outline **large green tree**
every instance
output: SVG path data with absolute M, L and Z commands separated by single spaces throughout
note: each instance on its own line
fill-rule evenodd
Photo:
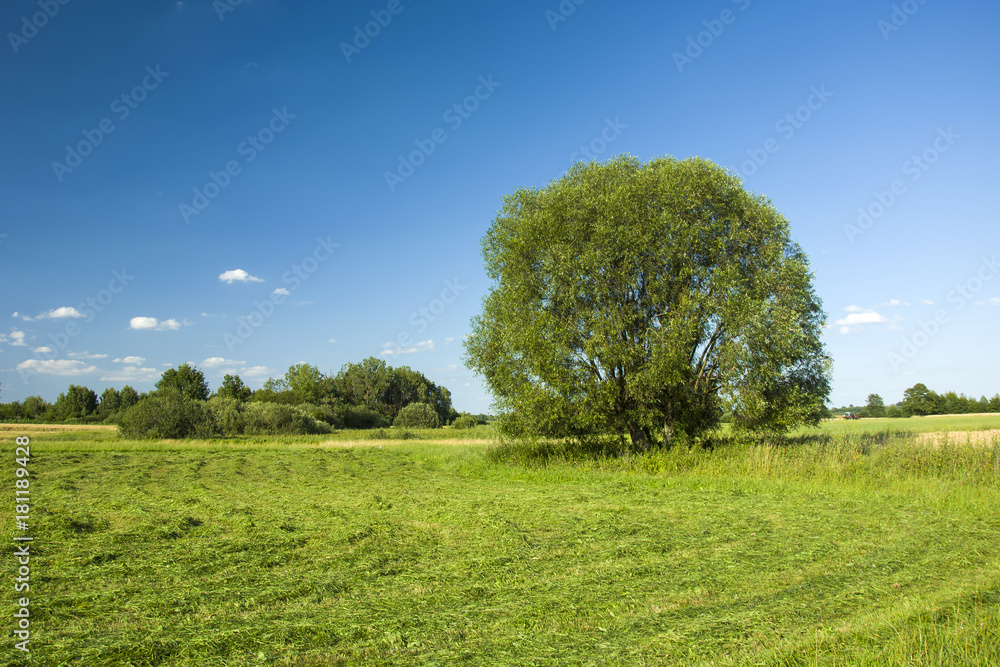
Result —
M 56 410 L 61 418 L 74 418 L 85 417 L 95 412 L 98 406 L 98 397 L 94 391 L 86 387 L 71 384 L 65 393 L 59 395 L 55 404 Z
M 160 380 L 155 384 L 156 391 L 175 390 L 187 398 L 198 400 L 207 400 L 209 396 L 209 388 L 203 372 L 187 363 L 178 367 L 169 369 L 162 374 Z
M 243 402 L 249 400 L 253 393 L 251 389 L 246 386 L 238 374 L 226 374 L 221 385 L 217 391 L 217 395 L 224 398 L 231 398 Z
M 863 416 L 867 417 L 880 418 L 886 416 L 886 409 L 884 401 L 880 395 L 876 394 L 869 394 L 865 408 L 862 410 Z
M 735 427 L 780 431 L 802 423 L 816 423 L 829 389 L 829 359 L 819 338 L 826 318 L 812 287 L 807 257 L 790 238 L 789 223 L 767 200 L 744 190 L 738 177 L 706 160 L 662 158 L 645 163 L 626 155 L 604 163 L 578 163 L 564 177 L 541 189 L 523 188 L 508 196 L 482 244 L 487 270 L 494 283 L 466 342 L 466 362 L 486 379 L 504 416 L 500 428 L 511 434 L 574 436 L 593 433 L 628 433 L 636 446 L 647 448 L 658 439 L 668 446 L 679 429 L 693 436 L 718 424 L 722 397 L 731 403 Z

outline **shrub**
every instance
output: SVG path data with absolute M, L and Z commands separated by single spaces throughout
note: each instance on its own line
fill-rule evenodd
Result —
M 132 439 L 153 439 L 199 437 L 206 438 L 216 436 L 216 427 L 212 411 L 208 409 L 204 402 L 189 398 L 177 391 L 165 390 L 154 394 L 123 412 L 118 425 L 120 437 Z
M 330 429 L 325 423 L 318 422 L 312 417 L 290 405 L 278 403 L 263 403 L 251 402 L 244 405 L 242 412 L 244 423 L 243 434 L 248 435 L 279 435 L 329 433 Z
M 410 403 L 401 409 L 394 421 L 393 425 L 397 427 L 416 428 L 436 428 L 440 426 L 440 421 L 436 410 L 430 404 L 424 403 Z
M 390 426 L 389 420 L 382 414 L 366 406 L 347 406 L 343 412 L 343 422 L 347 428 L 358 429 L 382 428 Z
M 207 401 L 207 406 L 214 417 L 219 433 L 224 436 L 243 435 L 245 423 L 241 408 L 241 403 L 239 399 L 217 396 Z
M 470 415 L 464 414 L 455 419 L 451 426 L 456 429 L 470 429 L 475 427 L 478 423 L 476 419 Z
M 298 409 L 307 414 L 317 421 L 325 423 L 334 429 L 340 429 L 344 428 L 344 420 L 331 405 L 316 405 L 308 403 L 304 403 L 297 406 Z

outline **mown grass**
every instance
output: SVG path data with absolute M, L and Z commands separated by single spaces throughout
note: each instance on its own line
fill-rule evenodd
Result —
M 329 437 L 296 440 L 135 443 L 104 434 L 39 433 L 32 438 L 32 664 L 45 665 L 564 665 L 886 665 L 1000 665 L 1000 439 L 969 446 L 927 446 L 894 429 L 838 433 L 836 425 L 785 444 L 757 445 L 721 438 L 713 448 L 608 456 L 593 448 L 396 440 L 373 446 L 317 446 Z M 14 580 L 12 547 L 4 547 L 4 575 Z M 13 461 L 2 472 L 0 484 L 13 488 Z M 4 449 L 13 460 L 13 433 L 3 432 Z M 0 523 L 12 534 L 12 511 Z

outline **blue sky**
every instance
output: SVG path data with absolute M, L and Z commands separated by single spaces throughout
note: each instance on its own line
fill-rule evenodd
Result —
M 830 325 L 824 337 L 835 362 L 832 404 L 862 403 L 871 391 L 894 403 L 916 382 L 978 396 L 1000 392 L 1000 362 L 995 347 L 1000 311 L 997 132 L 1000 6 L 986 2 L 762 2 L 747 0 L 683 3 L 551 0 L 496 3 L 406 0 L 334 3 L 257 0 L 107 2 L 12 0 L 0 8 L 0 150 L 0 318 L 0 401 L 37 394 L 52 400 L 71 383 L 149 389 L 164 369 L 189 361 L 204 370 L 213 389 L 234 370 L 254 387 L 298 362 L 311 362 L 327 373 L 371 355 L 414 368 L 451 389 L 457 410 L 489 411 L 490 395 L 462 363 L 461 341 L 489 286 L 478 246 L 507 192 L 560 178 L 575 160 L 629 153 L 641 158 L 702 156 L 741 174 L 747 188 L 767 196 L 792 224 L 794 237 L 809 255 Z

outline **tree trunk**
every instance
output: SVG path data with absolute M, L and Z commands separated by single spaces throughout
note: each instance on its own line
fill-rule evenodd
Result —
M 628 425 L 633 446 L 639 447 L 644 451 L 648 451 L 651 446 L 651 439 L 649 431 L 644 427 L 640 426 L 631 421 Z
M 674 430 L 671 423 L 664 421 L 663 438 L 663 449 L 668 450 L 673 446 Z

